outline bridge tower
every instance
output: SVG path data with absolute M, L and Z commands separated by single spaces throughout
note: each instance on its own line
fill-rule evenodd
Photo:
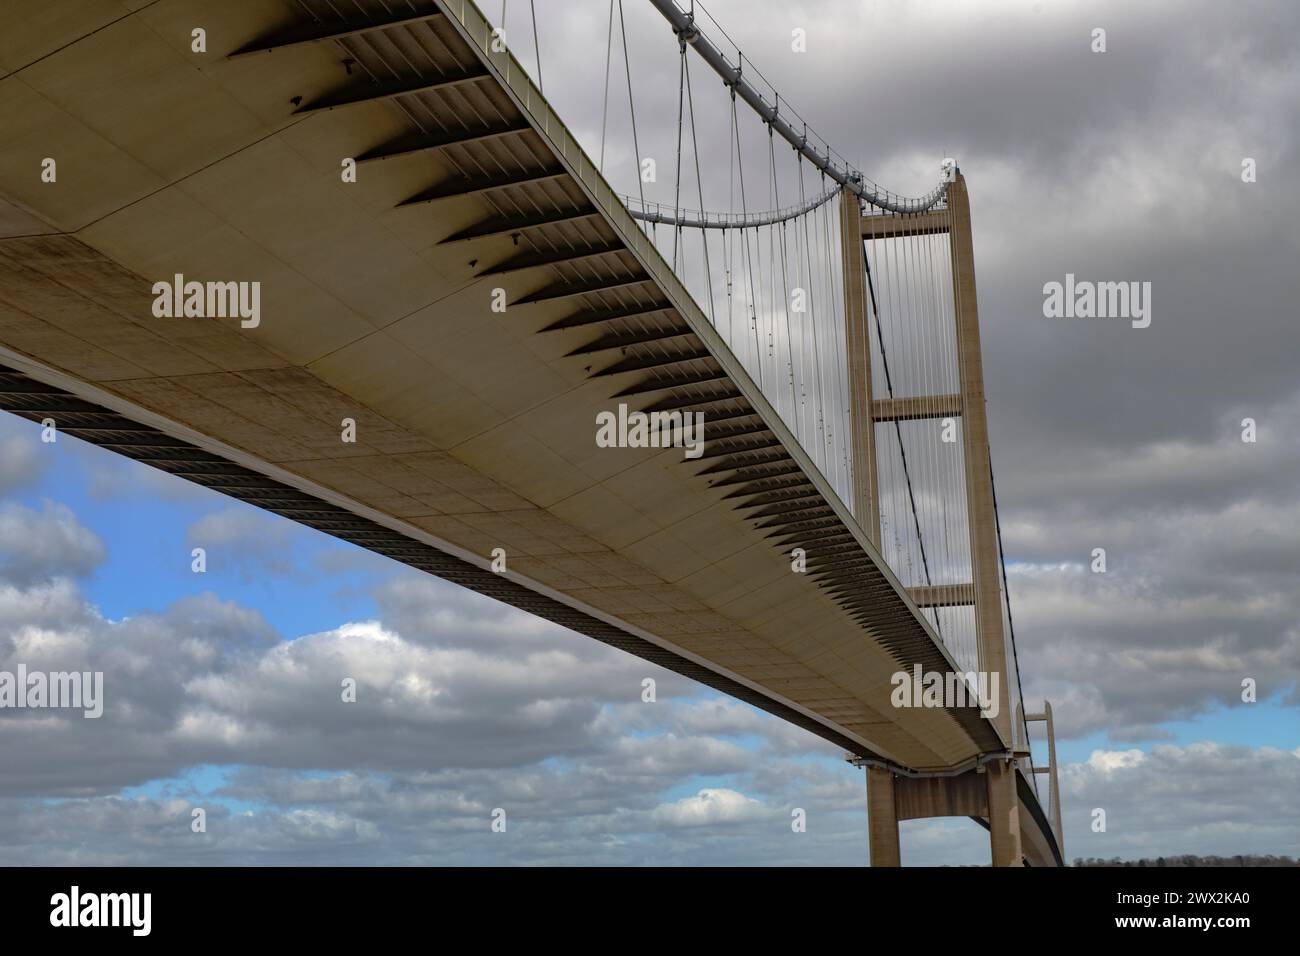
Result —
M 982 672 L 999 674 L 1000 705 L 994 723 L 1006 747 L 1003 753 L 985 755 L 978 766 L 954 775 L 912 775 L 867 763 L 867 781 L 871 865 L 900 866 L 899 820 L 938 816 L 970 816 L 988 825 L 993 866 L 1017 866 L 1023 862 L 1015 759 L 1028 753 L 1016 750 L 1015 725 L 1021 716 L 1012 712 L 1007 654 L 1007 635 L 1003 625 L 1001 572 L 988 441 L 969 200 L 964 176 L 956 168 L 947 189 L 946 209 L 912 214 L 862 215 L 858 197 L 847 188 L 841 191 L 841 218 L 846 336 L 849 357 L 850 409 L 854 473 L 854 509 L 860 524 L 878 549 L 881 545 L 880 498 L 876 459 L 874 400 L 870 354 L 870 292 L 864 241 L 945 232 L 949 238 L 959 391 L 955 408 L 951 396 L 928 396 L 910 401 L 914 411 L 895 410 L 889 420 L 935 416 L 930 406 L 947 408 L 962 418 L 963 457 L 973 580 L 960 588 L 960 603 L 974 604 L 979 665 Z

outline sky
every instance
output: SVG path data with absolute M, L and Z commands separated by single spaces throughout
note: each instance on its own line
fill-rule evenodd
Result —
M 714 0 L 708 9 L 803 117 L 875 180 L 911 196 L 929 191 L 943 156 L 957 157 L 971 191 L 990 429 L 1025 700 L 1053 702 L 1068 858 L 1300 852 L 1300 635 L 1295 594 L 1300 562 L 1300 426 L 1297 138 L 1300 134 L 1300 9 L 1291 3 L 781 2 Z M 0 418 L 0 668 L 104 670 L 109 687 L 102 720 L 59 711 L 0 713 L 0 864 L 866 864 L 865 782 L 833 746 L 752 708 L 557 626 L 67 437 L 45 444 L 37 426 L 6 415 Z M 600 151 L 607 2 L 537 0 L 544 89 L 590 153 Z M 676 132 L 677 48 L 649 4 L 625 0 L 639 136 L 671 153 Z M 1044 318 L 1043 284 L 1065 277 L 1152 282 L 1152 325 Z M 903 862 L 916 865 L 987 863 L 987 834 L 968 819 L 904 822 Z M 635 191 L 627 114 L 610 102 L 607 165 L 616 188 Z M 808 53 L 789 49 L 793 29 L 806 30 Z M 206 549 L 207 571 L 192 571 L 192 548 Z M 1090 570 L 1096 547 L 1108 552 L 1105 574 Z M 1244 417 L 1256 420 L 1257 441 L 1240 440 Z M 1241 181 L 1244 158 L 1256 160 L 1257 182 Z M 722 99 L 701 68 L 699 95 Z M 356 703 L 341 700 L 343 679 L 356 680 Z M 1257 682 L 1257 702 L 1242 702 L 1244 678 Z M 1106 52 L 1091 51 L 1096 27 L 1106 29 Z M 206 832 L 193 832 L 193 809 L 205 810 Z M 656 701 L 642 701 L 644 679 L 656 680 Z M 794 810 L 806 811 L 806 832 L 791 830 Z M 1095 809 L 1106 810 L 1106 832 L 1093 831 Z M 516 3 L 506 26 L 526 23 Z

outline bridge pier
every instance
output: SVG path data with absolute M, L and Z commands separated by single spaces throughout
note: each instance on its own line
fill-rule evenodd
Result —
M 987 765 L 984 773 L 986 785 L 991 861 L 993 867 L 1008 867 L 1021 866 L 1023 857 L 1021 839 L 1019 799 L 1016 788 L 1016 770 L 1013 761 L 995 760 Z
M 870 866 L 875 867 L 896 867 L 901 865 L 899 823 L 904 820 L 943 817 L 967 817 L 988 823 L 991 866 L 1017 867 L 1023 865 L 1025 856 L 1021 827 L 1021 812 L 1014 761 L 1008 759 L 995 759 L 978 768 L 952 775 L 916 776 L 894 774 L 888 767 L 866 764 Z
M 866 772 L 869 826 L 869 843 L 870 865 L 874 867 L 897 867 L 901 865 L 901 856 L 894 773 L 884 768 L 868 766 Z

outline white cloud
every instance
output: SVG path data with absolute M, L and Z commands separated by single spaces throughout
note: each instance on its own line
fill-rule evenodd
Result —
M 94 570 L 106 558 L 105 546 L 98 536 L 81 524 L 66 506 L 47 501 L 39 512 L 20 504 L 9 504 L 0 509 L 0 579 L 25 584 L 62 576 L 83 576 Z
M 1093 751 L 1087 762 L 1088 768 L 1104 773 L 1108 773 L 1118 769 L 1126 769 L 1136 767 L 1144 761 L 1147 755 L 1137 748 L 1124 751 Z
M 756 819 L 765 815 L 767 811 L 762 802 L 746 796 L 734 790 L 722 788 L 701 789 L 696 795 L 683 798 L 673 803 L 662 804 L 653 811 L 655 820 L 666 825 L 680 827 L 708 826 Z

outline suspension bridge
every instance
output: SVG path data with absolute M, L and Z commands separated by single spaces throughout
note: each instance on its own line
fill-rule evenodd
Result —
M 1032 712 L 1022 694 L 987 429 L 967 180 L 954 162 L 936 163 L 936 186 L 915 198 L 876 185 L 812 129 L 699 4 L 669 0 L 593 3 L 604 29 L 599 139 L 582 146 L 542 91 L 582 64 L 544 57 L 532 3 L 491 20 L 469 0 L 319 0 L 83 5 L 19 0 L 0 48 L 0 111 L 9 134 L 0 145 L 0 407 L 526 610 L 751 703 L 836 744 L 866 772 L 871 864 L 898 865 L 900 820 L 965 815 L 987 827 L 994 865 L 1060 865 L 1062 845 L 1050 705 Z M 662 416 L 676 437 L 688 415 L 704 422 L 701 453 L 647 445 L 598 446 L 595 422 L 615 409 Z M 992 699 L 898 706 L 899 675 L 939 675 L 964 691 L 987 679 Z M 644 54 L 678 77 L 670 101 L 635 80 Z M 1048 762 L 1035 766 L 1028 725 L 1047 722 Z M 627 41 L 629 6 L 655 19 Z

